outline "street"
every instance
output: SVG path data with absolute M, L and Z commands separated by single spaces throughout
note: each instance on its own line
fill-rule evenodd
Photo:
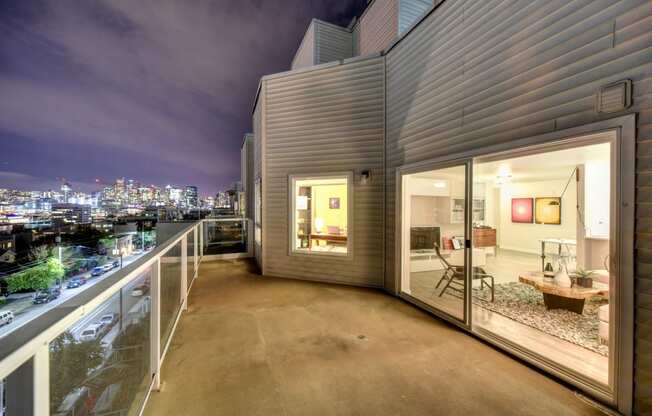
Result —
M 61 294 L 58 298 L 47 303 L 38 305 L 32 304 L 29 308 L 25 308 L 20 312 L 15 313 L 14 320 L 12 323 L 0 327 L 0 339 L 1 339 L 23 325 L 31 321 L 44 313 L 94 285 L 98 282 L 106 278 L 116 272 L 120 268 L 116 268 L 100 276 L 94 277 L 90 277 L 90 272 L 86 272 L 77 276 L 82 276 L 87 279 L 87 283 L 77 288 L 67 289 L 65 281 L 62 285 Z M 139 254 L 123 257 L 123 267 L 135 261 L 147 252 Z M 0 311 L 7 310 L 12 310 L 12 303 L 0 307 Z M 30 295 L 29 299 L 30 303 L 32 298 Z M 94 313 L 89 315 L 95 315 Z

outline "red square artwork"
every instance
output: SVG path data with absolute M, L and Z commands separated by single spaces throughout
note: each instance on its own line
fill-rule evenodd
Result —
M 533 198 L 512 198 L 512 222 L 517 223 L 533 223 Z

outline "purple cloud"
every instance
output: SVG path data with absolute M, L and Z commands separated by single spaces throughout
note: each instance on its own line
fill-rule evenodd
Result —
M 261 75 L 286 70 L 311 18 L 316 17 L 344 25 L 364 7 L 365 0 L 336 1 L 228 1 L 96 0 L 26 1 L 0 6 L 0 146 L 4 150 L 0 156 L 0 186 L 31 183 L 33 189 L 45 188 L 58 177 L 64 176 L 75 182 L 89 184 L 96 176 L 110 180 L 119 176 L 130 176 L 148 183 L 197 184 L 203 194 L 212 194 L 239 178 L 239 152 L 242 134 L 251 130 L 251 104 Z

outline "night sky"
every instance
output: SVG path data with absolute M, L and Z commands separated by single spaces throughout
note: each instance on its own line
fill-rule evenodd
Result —
M 139 180 L 146 184 L 198 185 L 202 195 L 211 195 L 240 178 L 240 149 L 243 133 L 251 130 L 251 108 L 259 79 L 263 75 L 287 70 L 312 16 L 344 26 L 363 10 L 366 0 L 52 0 L 0 0 L 0 187 L 40 190 L 59 187 L 58 178 L 64 177 L 77 189 L 88 191 L 97 189 L 96 178 L 112 183 L 118 176 Z

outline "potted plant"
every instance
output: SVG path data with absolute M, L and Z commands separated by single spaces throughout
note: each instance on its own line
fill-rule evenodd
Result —
M 581 287 L 586 288 L 592 288 L 593 284 L 593 280 L 591 276 L 595 273 L 592 271 L 588 271 L 582 268 L 578 268 L 575 272 L 575 276 L 576 284 Z

